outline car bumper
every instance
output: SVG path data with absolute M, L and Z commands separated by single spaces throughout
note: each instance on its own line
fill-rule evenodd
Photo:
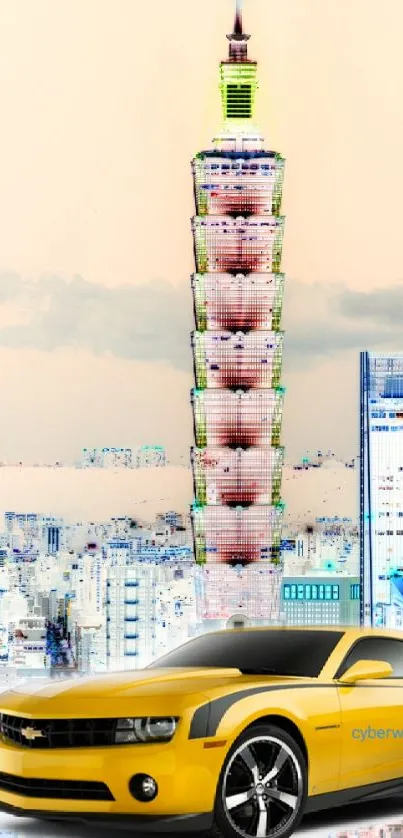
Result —
M 218 779 L 224 757 L 221 748 L 204 749 L 202 740 L 191 740 L 179 736 L 169 743 L 159 744 L 84 748 L 42 749 L 25 748 L 5 741 L 0 742 L 0 809 L 20 816 L 105 822 L 112 820 L 144 832 L 207 830 L 210 826 Z M 158 794 L 154 800 L 146 802 L 137 801 L 130 792 L 129 781 L 137 773 L 148 774 L 158 783 Z M 81 784 L 87 789 L 86 784 L 103 783 L 110 792 L 110 799 L 85 799 L 87 792 L 71 795 L 68 783 Z M 69 791 L 59 795 L 59 788 L 45 797 L 54 781 L 62 781 Z M 13 781 L 12 789 L 9 784 L 10 774 Z
M 19 817 L 61 821 L 80 822 L 91 825 L 106 826 L 110 823 L 122 829 L 127 829 L 144 833 L 152 832 L 161 833 L 203 832 L 209 830 L 213 821 L 213 813 L 204 813 L 183 815 L 155 816 L 121 815 L 108 813 L 101 815 L 97 813 L 87 812 L 46 811 L 42 809 L 28 809 L 0 802 L 0 812 Z

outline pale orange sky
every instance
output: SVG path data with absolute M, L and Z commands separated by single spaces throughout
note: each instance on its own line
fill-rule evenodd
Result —
M 0 417 L 0 458 L 16 457 L 73 459 L 82 446 L 165 443 L 174 458 L 188 451 L 192 432 L 189 397 L 191 382 L 190 346 L 185 335 L 182 366 L 163 363 L 163 353 L 147 362 L 147 342 L 154 339 L 147 319 L 142 354 L 121 356 L 112 347 L 107 358 L 85 336 L 92 334 L 91 316 L 81 324 L 75 347 L 36 344 L 27 331 L 36 281 L 41 275 L 82 276 L 87 283 L 116 290 L 124 283 L 136 288 L 157 280 L 173 284 L 185 310 L 190 310 L 190 274 L 193 268 L 190 223 L 193 197 L 189 161 L 201 147 L 207 147 L 220 123 L 217 62 L 225 55 L 233 14 L 233 0 L 67 0 L 0 0 L 0 95 L 1 111 L 0 198 L 0 272 L 15 272 L 27 283 L 24 292 L 2 305 L 0 275 L 0 346 L 0 383 L 4 401 Z M 316 445 L 351 454 L 356 453 L 358 349 L 386 344 L 389 326 L 340 318 L 331 294 L 396 287 L 400 294 L 402 226 L 400 200 L 403 189 L 403 57 L 401 47 L 403 4 L 398 0 L 245 0 L 245 28 L 251 35 L 249 54 L 260 62 L 258 120 L 269 146 L 287 157 L 284 199 L 286 220 L 283 266 L 289 278 L 285 291 L 286 362 L 283 376 L 287 389 L 283 438 L 291 456 Z M 41 303 L 42 315 L 51 310 L 52 287 Z M 314 354 L 308 345 L 318 323 L 320 334 Z M 167 340 L 176 327 L 167 315 Z M 109 330 L 108 309 L 105 305 L 104 330 Z M 362 329 L 362 340 L 354 341 L 354 330 Z M 133 331 L 139 330 L 133 305 Z M 21 325 L 17 339 L 11 327 Z

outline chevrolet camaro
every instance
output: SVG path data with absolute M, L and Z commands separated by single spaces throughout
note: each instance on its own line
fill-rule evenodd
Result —
M 311 628 L 248 628 L 210 633 L 192 639 L 143 670 L 45 682 L 28 681 L 0 695 L 0 810 L 19 815 L 57 820 L 67 818 L 127 825 L 134 831 L 174 832 L 203 831 L 217 838 L 285 838 L 295 830 L 303 814 L 333 806 L 403 793 L 403 666 L 403 633 L 371 629 Z

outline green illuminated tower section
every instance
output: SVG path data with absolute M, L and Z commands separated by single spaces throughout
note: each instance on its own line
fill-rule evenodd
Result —
M 252 119 L 256 91 L 258 86 L 257 81 L 257 63 L 247 59 L 247 43 L 250 36 L 243 33 L 240 4 L 237 4 L 233 34 L 227 36 L 230 42 L 228 60 L 220 63 L 220 86 L 223 111 L 225 120 Z
M 257 63 L 248 59 L 248 35 L 243 32 L 241 9 L 237 2 L 233 32 L 229 36 L 229 57 L 220 63 L 220 85 L 224 124 L 211 149 L 199 152 L 192 162 L 196 213 L 192 221 L 196 273 L 192 275 L 195 327 L 192 337 L 195 383 L 192 393 L 195 443 L 191 453 L 195 495 L 192 518 L 196 562 L 204 566 L 205 596 L 204 618 L 222 621 L 241 613 L 254 623 L 275 621 L 278 616 L 281 573 L 280 546 L 282 516 L 281 485 L 283 450 L 281 443 L 283 392 L 281 377 L 283 341 L 281 318 L 284 282 L 281 266 L 284 219 L 280 213 L 285 160 L 276 152 L 264 149 L 264 141 L 253 121 L 257 87 Z

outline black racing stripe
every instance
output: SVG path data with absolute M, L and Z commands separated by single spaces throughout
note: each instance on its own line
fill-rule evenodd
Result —
M 198 708 L 195 712 L 192 719 L 189 734 L 189 739 L 205 738 L 215 736 L 217 729 L 222 718 L 229 708 L 235 703 L 249 696 L 266 692 L 279 691 L 294 689 L 301 689 L 305 688 L 312 689 L 338 687 L 334 682 L 329 684 L 297 684 L 278 686 L 263 686 L 241 690 L 227 695 L 207 703 Z
M 206 732 L 209 728 L 210 712 L 211 703 L 209 702 L 201 706 L 196 710 L 192 718 L 189 735 L 189 739 L 194 739 L 203 738 L 207 735 Z

